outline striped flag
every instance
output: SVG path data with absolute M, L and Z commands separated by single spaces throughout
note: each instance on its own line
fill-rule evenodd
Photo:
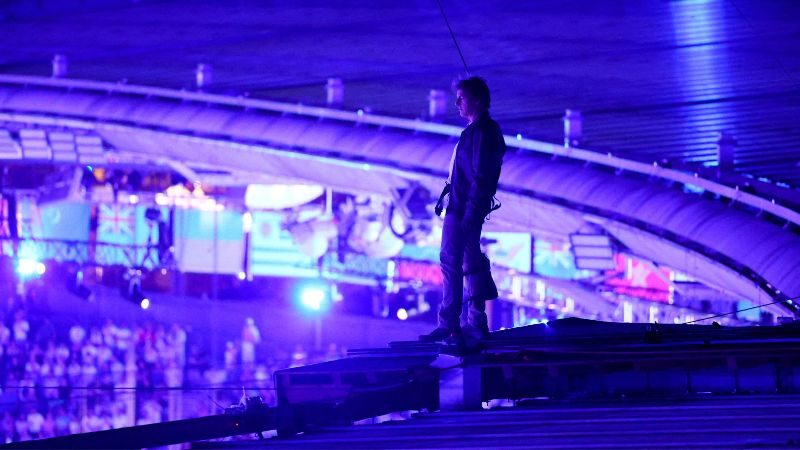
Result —
M 175 241 L 175 256 L 179 269 L 184 272 L 237 274 L 243 270 L 244 246 L 243 220 L 241 213 L 230 211 L 209 211 L 193 209 L 176 209 L 174 229 Z
M 316 260 L 303 254 L 295 243 L 291 235 L 282 224 L 284 218 L 280 213 L 270 212 L 252 212 L 253 221 L 250 242 L 250 273 L 257 275 L 288 276 L 302 277 L 307 276 L 319 276 L 319 271 Z
M 66 201 L 59 201 L 37 204 L 34 198 L 24 197 L 18 200 L 18 213 L 19 237 L 27 241 L 20 242 L 20 255 L 41 260 L 53 259 L 66 260 L 85 260 L 87 256 L 87 246 L 79 244 L 88 244 L 91 207 L 89 203 Z M 65 241 L 78 242 L 78 246 L 63 247 Z M 61 245 L 50 244 L 42 240 L 52 241 Z M 69 250 L 66 253 L 58 248 Z

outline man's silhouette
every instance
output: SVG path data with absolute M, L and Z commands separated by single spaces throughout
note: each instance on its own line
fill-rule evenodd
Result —
M 419 337 L 423 341 L 451 340 L 460 343 L 463 335 L 484 338 L 489 334 L 484 302 L 497 297 L 497 291 L 491 276 L 488 259 L 480 252 L 480 237 L 483 223 L 492 208 L 506 147 L 499 125 L 489 115 L 490 95 L 486 82 L 477 76 L 459 81 L 456 88 L 456 106 L 461 116 L 470 122 L 462 132 L 451 159 L 448 182 L 449 200 L 444 220 L 440 256 L 441 266 L 444 277 L 443 297 L 438 316 L 438 327 L 431 333 Z M 460 321 L 464 292 L 465 274 L 468 312 L 463 330 Z

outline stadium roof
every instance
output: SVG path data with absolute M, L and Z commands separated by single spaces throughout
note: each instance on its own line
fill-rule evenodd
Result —
M 716 132 L 731 131 L 738 141 L 735 171 L 797 186 L 800 179 L 798 108 L 800 101 L 800 11 L 792 1 L 765 0 L 649 2 L 625 1 L 608 4 L 584 0 L 567 3 L 553 0 L 532 2 L 442 2 L 471 71 L 488 79 L 493 91 L 493 113 L 507 132 L 556 143 L 563 141 L 561 118 L 567 108 L 582 110 L 585 120 L 583 146 L 646 161 L 715 163 Z M 453 80 L 465 72 L 434 0 L 409 2 L 303 1 L 290 4 L 249 1 L 225 2 L 107 2 L 104 7 L 71 6 L 45 5 L 27 16 L 23 6 L 7 6 L 0 31 L 0 69 L 2 73 L 48 75 L 54 53 L 69 57 L 69 77 L 193 90 L 195 68 L 200 62 L 213 66 L 213 92 L 315 104 L 325 103 L 324 85 L 328 77 L 341 77 L 345 85 L 344 107 L 413 118 L 425 115 L 429 89 L 449 89 Z M 460 123 L 451 108 L 444 121 Z

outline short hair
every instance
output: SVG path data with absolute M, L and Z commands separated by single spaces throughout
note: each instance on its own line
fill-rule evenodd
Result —
M 489 109 L 491 100 L 490 93 L 487 83 L 483 78 L 477 76 L 473 76 L 468 78 L 459 80 L 456 85 L 456 89 L 468 92 L 471 97 L 480 101 L 487 111 Z

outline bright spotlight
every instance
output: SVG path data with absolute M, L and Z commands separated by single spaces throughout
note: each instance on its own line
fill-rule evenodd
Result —
M 147 298 L 143 298 L 140 303 L 140 305 L 141 309 L 146 310 L 150 307 L 150 300 Z
M 401 308 L 399 309 L 398 309 L 396 314 L 398 319 L 403 321 L 408 319 L 409 315 L 406 309 L 405 308 Z
M 307 286 L 302 288 L 300 295 L 300 304 L 306 309 L 312 311 L 321 311 L 326 306 L 327 300 L 327 290 L 320 286 Z
M 18 260 L 16 269 L 18 274 L 22 277 L 35 277 L 40 276 L 44 274 L 46 270 L 46 266 L 41 262 L 31 259 L 23 258 Z
M 239 280 L 241 280 L 242 281 L 246 279 L 246 273 L 242 271 L 240 271 L 237 276 Z

